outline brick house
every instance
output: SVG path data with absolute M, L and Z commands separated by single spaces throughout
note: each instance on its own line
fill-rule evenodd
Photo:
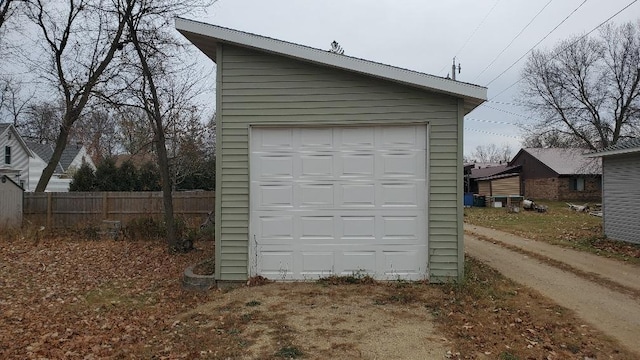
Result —
M 527 198 L 566 201 L 601 201 L 602 168 L 600 159 L 587 158 L 583 155 L 589 150 L 583 149 L 543 148 L 522 148 L 510 162 L 508 166 L 521 166 L 521 192 Z

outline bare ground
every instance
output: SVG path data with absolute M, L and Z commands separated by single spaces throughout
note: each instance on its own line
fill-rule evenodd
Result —
M 485 241 L 475 236 L 469 235 L 465 237 L 465 249 L 467 254 L 489 265 L 515 281 L 538 291 L 560 305 L 576 312 L 579 317 L 589 324 L 618 340 L 621 344 L 640 356 L 640 342 L 637 337 L 640 332 L 640 305 L 636 293 L 639 287 L 640 267 L 543 243 L 531 241 L 498 231 L 475 226 L 466 225 L 466 229 L 473 233 L 484 236 Z M 546 261 L 535 258 L 540 255 L 568 265 L 568 267 L 559 268 Z M 616 283 L 621 287 L 622 292 L 600 283 L 599 278 Z M 517 252 L 504 246 L 513 246 L 522 250 Z M 595 279 L 589 276 L 579 276 L 586 274 L 595 274 Z

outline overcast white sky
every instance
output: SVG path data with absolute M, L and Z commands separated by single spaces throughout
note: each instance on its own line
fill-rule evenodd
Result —
M 465 154 L 471 154 L 476 146 L 493 143 L 498 145 L 508 143 L 516 153 L 520 146 L 520 129 L 513 124 L 532 121 L 524 109 L 507 104 L 516 101 L 519 92 L 517 83 L 524 59 L 496 79 L 502 73 L 543 38 L 549 35 L 536 49 L 550 49 L 561 39 L 588 32 L 629 4 L 634 4 L 610 21 L 617 23 L 636 21 L 640 18 L 640 3 L 632 0 L 465 0 L 436 1 L 432 0 L 326 0 L 321 1 L 299 0 L 219 0 L 206 13 L 192 19 L 322 49 L 329 49 L 332 40 L 338 41 L 348 55 L 435 75 L 446 76 L 451 70 L 452 57 L 456 56 L 462 67 L 458 80 L 488 87 L 489 101 L 465 117 Z M 535 19 L 511 45 L 507 46 L 539 12 Z M 571 16 L 553 32 L 549 33 L 573 12 Z

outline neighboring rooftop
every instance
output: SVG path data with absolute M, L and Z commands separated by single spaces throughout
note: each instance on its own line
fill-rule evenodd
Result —
M 498 165 L 490 166 L 482 168 L 475 168 L 471 170 L 470 178 L 475 179 L 484 178 L 497 175 L 511 173 L 516 173 L 520 170 L 520 166 L 508 166 L 507 164 Z
M 76 145 L 68 145 L 63 152 L 61 157 L 56 171 L 62 173 L 66 171 L 69 167 L 78 154 L 82 146 Z M 54 148 L 52 144 L 35 142 L 31 141 L 25 141 L 28 147 L 40 158 L 47 163 L 49 162 L 54 151 Z
M 523 148 L 512 160 L 516 159 L 522 152 L 526 152 L 537 159 L 559 175 L 597 175 L 602 174 L 602 169 L 601 162 L 597 159 L 588 158 L 585 154 L 589 151 L 587 149 L 573 148 Z

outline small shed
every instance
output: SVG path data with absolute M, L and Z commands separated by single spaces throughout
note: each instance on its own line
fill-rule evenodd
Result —
M 24 189 L 10 178 L 12 177 L 5 175 L 0 175 L 0 229 L 7 228 L 19 227 L 22 225 L 23 205 L 23 195 Z
M 602 157 L 602 177 L 603 221 L 604 233 L 608 238 L 640 244 L 640 188 L 639 182 L 640 176 L 640 138 L 630 140 L 622 142 L 586 156 L 591 157 Z
M 176 19 L 176 29 L 217 64 L 216 89 L 217 126 L 216 177 L 216 276 L 218 281 L 245 281 L 253 275 L 279 280 L 301 280 L 337 275 L 368 274 L 378 279 L 428 280 L 434 282 L 455 280 L 462 277 L 464 265 L 463 228 L 463 117 L 486 100 L 486 88 L 231 29 L 183 19 Z

